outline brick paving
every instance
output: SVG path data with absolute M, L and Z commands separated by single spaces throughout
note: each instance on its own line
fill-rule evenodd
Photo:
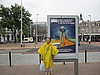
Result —
M 17 65 L 19 66 L 14 66 L 10 67 L 6 66 L 0 66 L 0 75 L 44 75 L 44 72 L 41 72 L 39 69 L 39 65 L 20 65 L 22 66 Z M 100 75 L 100 63 L 86 63 L 88 64 L 83 63 L 79 63 L 79 75 Z M 71 63 L 66 63 L 66 65 L 60 64 L 54 64 L 54 66 L 52 70 L 52 75 L 74 75 L 74 65 Z

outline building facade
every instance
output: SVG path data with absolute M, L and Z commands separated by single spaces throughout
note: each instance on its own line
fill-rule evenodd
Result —
M 86 41 L 86 42 L 90 40 L 91 38 L 91 42 L 100 42 L 100 21 L 87 21 L 81 20 L 78 26 L 78 29 L 79 41 Z M 37 36 L 37 40 L 41 42 L 42 41 L 46 38 L 44 37 L 47 37 L 47 32 L 48 34 L 47 29 L 48 31 L 47 27 L 48 29 L 47 24 L 47 22 L 33 22 L 30 26 L 30 36 L 31 38 L 32 36 L 35 43 L 36 39 Z M 14 42 L 14 34 L 10 29 L 9 31 L 6 27 L 5 31 L 5 35 L 4 35 L 0 33 L 0 42 L 8 41 L 9 42 Z M 18 34 L 19 35 L 17 32 L 16 34 L 16 38 Z
M 84 21 L 82 20 L 79 24 L 78 28 L 79 36 L 79 41 L 87 41 L 91 40 L 91 42 L 97 42 L 95 41 L 100 42 L 100 21 L 91 21 L 87 20 L 89 21 Z
M 45 38 L 46 36 L 47 38 L 47 25 L 46 24 L 48 23 L 44 22 L 33 22 L 33 24 L 31 26 L 31 35 L 33 38 L 35 43 L 37 37 L 37 41 L 39 42 L 44 40 Z
M 0 33 L 0 43 L 1 43 L 14 42 L 14 34 L 11 30 L 11 29 L 6 28 L 2 28 L 2 33 Z M 17 38 L 17 34 L 16 32 L 16 36 Z

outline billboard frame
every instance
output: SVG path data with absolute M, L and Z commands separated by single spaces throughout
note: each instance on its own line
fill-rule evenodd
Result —
M 48 32 L 47 36 L 50 37 L 50 22 L 51 18 L 74 18 L 75 20 L 75 33 L 76 37 L 75 35 L 76 40 L 75 44 L 76 48 L 76 52 L 74 53 L 68 53 L 64 55 L 66 56 L 62 56 L 61 54 L 65 54 L 63 53 L 62 53 L 59 55 L 58 53 L 57 57 L 65 59 L 78 59 L 78 23 L 79 25 L 78 16 L 76 15 L 47 15 L 47 22 L 48 28 Z

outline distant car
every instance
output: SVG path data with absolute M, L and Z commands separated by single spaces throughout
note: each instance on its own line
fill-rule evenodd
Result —
M 33 41 L 33 37 L 28 37 L 24 38 L 23 42 L 26 43 L 30 42 L 31 44 Z

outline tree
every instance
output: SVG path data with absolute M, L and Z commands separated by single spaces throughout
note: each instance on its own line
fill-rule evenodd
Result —
M 16 34 L 16 30 L 18 30 L 20 33 L 21 24 L 20 26 L 21 20 L 21 13 L 20 15 L 21 11 L 21 6 L 20 6 L 17 4 L 13 5 L 15 6 L 11 5 L 11 12 L 13 20 L 13 25 L 15 26 L 13 26 L 15 31 L 14 32 L 14 36 Z M 30 19 L 31 14 L 30 14 L 27 9 L 26 11 L 24 7 L 22 7 L 22 15 L 23 13 L 22 18 L 23 24 L 22 22 L 23 27 L 22 25 L 23 29 L 23 35 L 26 35 L 24 36 L 29 35 L 29 31 L 30 23 L 31 20 Z M 25 29 L 24 30 L 24 28 L 25 28 Z M 16 41 L 16 38 L 15 39 Z
M 17 37 L 16 36 L 16 32 L 17 30 L 20 36 L 21 24 L 21 6 L 20 6 L 17 4 L 13 5 L 12 4 L 10 8 L 6 7 L 5 8 L 2 4 L 1 10 L 2 9 L 1 17 L 2 16 L 1 24 L 4 28 L 8 27 L 6 28 L 11 29 L 14 34 L 15 42 L 16 42 Z M 23 35 L 26 35 L 24 36 L 29 35 L 29 31 L 31 19 L 30 20 L 31 15 L 28 10 L 26 10 L 23 6 L 22 9 L 22 14 L 23 14 L 22 18 L 23 24 L 22 22 L 23 28 Z
M 8 7 L 4 7 L 3 5 L 0 5 L 0 19 L 1 17 L 0 22 L 0 38 L 2 33 L 3 37 L 4 35 L 4 39 L 5 41 L 5 36 L 6 32 L 5 29 L 8 28 L 9 28 L 9 20 L 10 22 L 9 17 L 9 12 L 10 14 L 9 9 Z M 1 40 L 0 39 L 0 41 L 1 41 Z

